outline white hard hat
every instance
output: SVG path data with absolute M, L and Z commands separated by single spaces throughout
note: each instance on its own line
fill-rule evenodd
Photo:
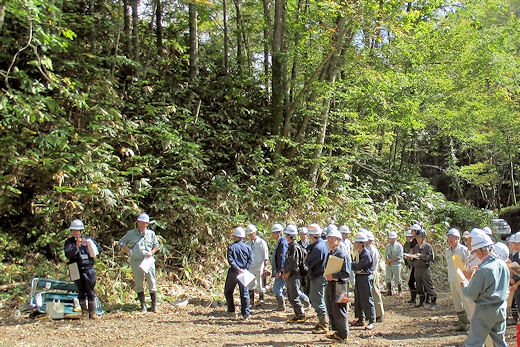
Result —
M 296 226 L 292 224 L 288 224 L 284 231 L 285 234 L 290 235 L 297 235 L 298 233 L 297 228 Z
M 354 242 L 367 242 L 368 240 L 367 236 L 366 234 L 362 232 L 359 232 L 355 234 L 354 238 Z
M 410 230 L 414 230 L 417 231 L 422 229 L 421 225 L 417 223 L 414 223 L 410 228 Z
M 271 229 L 272 233 L 281 233 L 284 229 L 283 225 L 279 223 L 277 223 L 273 225 Z
M 520 232 L 518 232 L 510 236 L 509 241 L 509 242 L 516 243 L 520 243 Z
M 397 232 L 393 231 L 390 231 L 388 235 L 388 238 L 391 239 L 396 239 L 397 237 Z
M 302 234 L 306 235 L 308 234 L 308 230 L 307 227 L 303 226 L 300 228 L 300 229 L 299 233 Z
M 405 231 L 405 236 L 412 237 L 413 236 L 410 229 L 409 229 Z
M 137 221 L 140 221 L 148 223 L 150 222 L 150 219 L 148 215 L 144 213 L 138 216 Z
M 321 235 L 321 227 L 316 223 L 314 223 L 307 226 L 308 234 L 311 235 Z
M 84 230 L 84 224 L 81 220 L 77 219 L 71 222 L 69 229 L 72 230 Z
M 349 227 L 345 225 L 344 225 L 340 227 L 339 230 L 341 234 L 350 234 L 351 232 Z
M 456 237 L 459 237 L 460 239 L 460 232 L 459 230 L 455 228 L 450 228 L 446 235 L 447 236 L 452 235 Z
M 482 229 L 486 234 L 491 236 L 492 234 L 492 230 L 487 226 L 483 227 Z
M 473 228 L 470 232 L 469 237 L 475 237 L 477 235 L 486 235 L 486 233 L 482 230 L 478 228 Z
M 257 232 L 258 229 L 257 228 L 254 224 L 249 224 L 246 228 L 246 233 L 247 235 Z
M 468 238 L 470 237 L 470 232 L 468 231 L 464 231 L 463 236 L 463 237 L 467 239 Z
M 474 236 L 471 242 L 471 248 L 472 250 L 476 250 L 487 246 L 493 245 L 493 242 L 489 236 L 485 234 L 478 234 Z
M 505 261 L 509 258 L 509 248 L 505 244 L 498 242 L 494 245 L 494 250 L 498 257 L 499 258 Z
M 339 233 L 339 231 L 336 225 L 333 224 L 329 224 L 326 229 L 327 230 L 325 230 L 327 234 L 333 231 L 338 231 Z
M 245 238 L 246 233 L 243 227 L 239 226 L 233 230 L 233 231 L 232 235 L 241 238 Z
M 335 237 L 341 240 L 342 239 L 342 235 L 341 234 L 337 228 L 338 227 L 332 228 L 327 235 L 327 238 L 331 237 Z
M 366 235 L 368 240 L 370 241 L 374 241 L 375 239 L 374 234 L 370 231 L 366 229 L 360 229 L 360 232 L 362 232 Z

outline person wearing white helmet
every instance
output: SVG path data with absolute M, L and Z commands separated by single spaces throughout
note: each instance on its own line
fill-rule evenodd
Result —
M 272 269 L 272 276 L 274 279 L 272 289 L 277 301 L 277 311 L 285 311 L 286 308 L 285 303 L 285 298 L 283 295 L 283 290 L 285 286 L 285 281 L 282 277 L 282 271 L 285 265 L 286 255 L 288 247 L 288 243 L 285 237 L 282 236 L 282 232 L 284 231 L 284 227 L 279 223 L 275 223 L 271 229 L 273 238 L 276 242 L 276 246 L 273 250 L 271 261 Z
M 460 231 L 455 228 L 450 228 L 447 233 L 448 246 L 445 250 L 445 255 L 448 273 L 448 280 L 450 287 L 450 292 L 454 308 L 458 318 L 457 329 L 459 331 L 468 331 L 468 317 L 465 311 L 465 300 L 459 283 L 459 279 L 456 270 L 454 259 L 459 259 L 464 265 L 469 257 L 469 251 L 466 246 L 462 245 L 460 242 Z
M 513 298 L 511 301 L 511 307 L 512 323 L 516 324 L 520 322 L 519 317 L 518 307 L 520 303 L 520 276 L 511 271 L 510 290 L 511 294 L 512 292 Z M 511 250 L 510 255 L 510 261 L 520 264 L 520 253 L 518 252 L 520 249 L 520 232 L 517 233 L 510 236 L 509 242 L 509 246 Z
M 343 260 L 340 270 L 323 276 L 328 280 L 325 291 L 325 300 L 329 319 L 332 331 L 325 337 L 341 342 L 346 341 L 349 334 L 347 305 L 348 297 L 348 282 L 350 262 L 350 256 L 340 246 L 342 239 L 341 234 L 337 228 L 330 231 L 327 236 L 327 241 L 330 251 L 327 257 L 326 265 L 333 256 Z M 339 303 L 337 297 L 341 298 Z
M 234 300 L 233 295 L 235 289 L 238 284 L 239 287 L 241 306 L 241 314 L 244 321 L 249 320 L 250 314 L 250 308 L 248 287 L 241 282 L 239 280 L 237 276 L 246 270 L 249 271 L 253 262 L 253 252 L 250 246 L 246 244 L 243 240 L 246 236 L 246 232 L 243 227 L 238 226 L 233 229 L 232 235 L 233 239 L 233 243 L 227 247 L 227 259 L 230 266 L 227 275 L 224 288 L 224 293 L 226 301 L 228 315 L 232 318 L 236 317 Z
M 299 231 L 299 236 L 300 240 L 297 243 L 305 249 L 310 245 L 310 241 L 308 238 L 308 228 L 304 226 L 302 226 Z
M 387 291 L 386 295 L 391 297 L 392 293 L 392 278 L 397 286 L 397 294 L 400 298 L 402 294 L 401 266 L 403 255 L 403 248 L 401 244 L 397 241 L 397 231 L 390 231 L 388 237 L 389 243 L 385 246 L 386 269 L 386 281 Z
M 404 264 L 410 271 L 409 279 L 408 284 L 410 292 L 410 300 L 406 303 L 416 304 L 416 299 L 417 293 L 415 285 L 415 281 L 413 277 L 413 264 L 412 260 L 408 257 L 404 257 Z M 403 255 L 410 254 L 410 250 L 412 249 L 412 241 L 416 241 L 415 240 L 410 229 L 405 230 L 405 242 L 403 246 Z
M 349 226 L 345 225 L 344 225 L 339 228 L 339 230 L 342 236 L 342 244 L 346 250 L 346 253 L 351 257 L 352 257 L 353 249 L 353 245 L 351 239 L 350 241 L 351 233 Z M 353 287 L 355 284 L 355 275 L 350 268 L 349 284 L 350 282 Z
M 482 261 L 468 283 L 467 281 L 461 281 L 462 290 L 464 295 L 475 302 L 476 306 L 475 311 L 472 317 L 468 336 L 464 344 L 466 347 L 481 346 L 485 344 L 487 335 L 489 334 L 494 346 L 508 346 L 505 339 L 506 323 L 506 302 L 510 276 L 509 270 L 506 263 L 492 255 L 492 249 L 493 241 L 486 235 L 474 235 L 472 241 L 472 247 L 471 252 L 476 254 L 478 258 Z
M 415 270 L 413 266 L 413 261 L 409 258 L 408 258 L 411 264 L 411 269 L 408 284 L 411 295 L 411 299 L 407 302 L 416 305 L 417 290 L 415 276 Z M 422 226 L 418 223 L 414 223 L 409 229 L 412 237 L 410 243 L 410 247 L 407 254 L 412 254 L 414 248 L 417 244 L 416 235 L 419 230 L 422 230 Z
M 155 261 L 152 262 L 146 274 L 140 266 L 144 259 L 153 258 L 155 254 L 160 248 L 160 244 L 154 231 L 148 228 L 150 221 L 148 214 L 142 213 L 137 217 L 137 228 L 131 229 L 120 239 L 119 244 L 123 250 L 129 254 L 131 266 L 135 284 L 135 290 L 141 305 L 141 312 L 147 312 L 144 291 L 144 279 L 146 278 L 151 299 L 152 304 L 151 311 L 157 312 L 157 289 L 155 271 Z
M 372 289 L 374 278 L 372 272 L 372 256 L 365 246 L 368 241 L 367 235 L 362 232 L 355 233 L 354 242 L 354 247 L 356 251 L 356 258 L 352 263 L 352 269 L 355 274 L 356 278 L 354 294 L 355 294 L 355 316 L 357 320 L 351 324 L 354 326 L 363 326 L 368 330 L 372 330 L 374 327 L 376 316 L 374 301 L 372 295 Z M 364 320 L 368 320 L 368 324 L 365 326 Z
M 437 296 L 433 285 L 431 276 L 430 265 L 435 259 L 433 247 L 429 243 L 425 242 L 426 234 L 424 230 L 419 230 L 416 234 L 417 244 L 413 250 L 415 256 L 413 259 L 413 266 L 415 270 L 415 277 L 419 299 L 419 304 L 415 306 L 416 308 L 420 307 L 424 307 L 426 296 L 427 294 L 431 300 L 431 305 L 430 309 L 433 310 L 436 308 L 436 304 Z
M 78 298 L 81 308 L 83 317 L 87 315 L 87 302 L 88 304 L 88 314 L 90 319 L 98 319 L 99 317 L 96 313 L 96 298 L 95 287 L 97 278 L 94 267 L 95 253 L 94 247 L 100 254 L 101 248 L 92 237 L 83 235 L 84 228 L 84 224 L 81 220 L 77 219 L 71 222 L 69 229 L 71 233 L 71 237 L 66 240 L 64 244 L 64 253 L 68 260 L 69 267 L 74 264 L 78 271 L 79 275 L 79 279 L 74 279 L 78 292 Z M 91 250 L 89 253 L 89 246 Z
M 372 294 L 374 302 L 376 314 L 376 322 L 383 322 L 384 311 L 384 307 L 382 299 L 382 296 L 379 285 L 380 279 L 380 273 L 379 269 L 381 256 L 379 251 L 373 243 L 375 239 L 374 234 L 370 231 L 366 229 L 361 229 L 361 231 L 367 235 L 368 241 L 366 244 L 367 249 L 371 254 L 373 263 L 372 267 L 372 271 L 374 279 L 372 289 Z
M 321 228 L 316 224 L 312 224 L 307 227 L 309 238 L 311 243 L 308 248 L 308 254 L 306 259 L 306 263 L 308 268 L 309 292 L 309 298 L 312 306 L 317 314 L 318 322 L 312 330 L 312 334 L 323 334 L 328 332 L 329 321 L 325 299 L 325 289 L 327 282 L 323 276 L 327 257 L 329 250 L 327 244 L 321 237 Z
M 296 225 L 288 224 L 284 232 L 288 243 L 288 249 L 286 255 L 285 263 L 282 272 L 282 278 L 286 281 L 287 295 L 289 301 L 294 311 L 294 316 L 286 321 L 289 323 L 302 323 L 306 321 L 303 302 L 308 302 L 309 300 L 307 296 L 301 291 L 301 273 L 303 269 L 306 255 L 307 255 L 306 251 L 296 241 L 298 233 Z
M 253 254 L 253 263 L 249 271 L 255 275 L 255 281 L 248 287 L 249 293 L 250 307 L 255 307 L 255 301 L 254 296 L 255 290 L 259 295 L 259 300 L 257 306 L 260 306 L 264 304 L 265 285 L 264 280 L 264 271 L 266 268 L 269 257 L 269 252 L 267 242 L 259 236 L 257 227 L 253 224 L 249 224 L 246 228 L 246 234 L 249 239 L 245 243 L 251 247 Z

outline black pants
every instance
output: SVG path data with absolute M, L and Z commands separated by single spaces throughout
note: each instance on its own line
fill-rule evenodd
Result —
M 233 296 L 234 291 L 237 283 L 239 287 L 241 306 L 241 313 L 243 317 L 249 316 L 250 312 L 249 301 L 249 293 L 247 287 L 244 287 L 242 283 L 237 279 L 238 272 L 233 269 L 229 269 L 226 279 L 224 290 L 227 306 L 228 312 L 235 312 L 235 306 Z
M 336 331 L 341 338 L 346 339 L 349 334 L 347 304 L 345 303 L 338 303 L 335 301 L 336 291 L 336 285 L 337 281 L 329 281 L 325 289 L 325 301 L 330 322 L 332 330 Z
M 415 272 L 413 266 L 411 269 L 409 278 L 408 283 L 410 290 L 416 290 Z
M 417 292 L 419 295 L 423 295 L 427 294 L 431 297 L 436 297 L 436 293 L 434 289 L 431 277 L 431 273 L 429 268 L 415 268 L 416 281 L 417 287 Z
M 94 268 L 88 269 L 80 269 L 80 279 L 75 281 L 74 282 L 78 289 L 78 300 L 82 301 L 88 298 L 89 302 L 95 300 L 96 294 L 94 288 L 97 280 L 96 275 Z

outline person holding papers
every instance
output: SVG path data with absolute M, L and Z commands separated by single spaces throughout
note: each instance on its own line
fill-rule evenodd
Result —
M 325 291 L 327 280 L 323 277 L 324 273 L 326 260 L 329 252 L 326 242 L 321 237 L 321 229 L 318 224 L 313 223 L 307 227 L 311 244 L 307 247 L 308 253 L 306 263 L 308 268 L 309 288 L 309 296 L 311 304 L 317 314 L 318 322 L 312 330 L 312 333 L 317 334 L 324 334 L 328 332 L 329 321 L 325 299 Z
M 357 252 L 356 258 L 352 263 L 352 271 L 356 274 L 355 289 L 355 316 L 358 320 L 352 323 L 353 326 L 364 326 L 364 318 L 369 321 L 365 327 L 368 331 L 373 329 L 376 316 L 374 300 L 372 296 L 372 290 L 374 278 L 372 272 L 372 268 L 373 262 L 371 254 L 365 246 L 368 241 L 367 235 L 361 232 L 360 232 L 355 235 L 354 242 L 354 247 Z
M 341 233 L 336 229 L 330 232 L 327 236 L 327 242 L 330 249 L 324 273 L 324 277 L 328 281 L 325 291 L 325 300 L 331 327 L 331 333 L 327 334 L 327 338 L 341 342 L 346 341 L 349 333 L 347 305 L 348 299 L 348 281 L 350 266 L 350 256 L 346 254 L 345 250 L 339 246 L 342 240 Z M 335 263 L 332 270 L 331 262 Z
M 242 316 L 245 321 L 249 320 L 250 314 L 249 295 L 247 285 L 241 282 L 238 276 L 244 273 L 248 273 L 253 263 L 253 253 L 251 247 L 242 241 L 245 237 L 246 233 L 243 227 L 239 226 L 233 230 L 232 236 L 234 241 L 227 249 L 227 259 L 230 266 L 227 275 L 224 289 L 224 293 L 226 300 L 228 313 L 232 318 L 236 317 L 233 295 L 236 285 L 238 284 L 240 293 L 241 307 L 241 312 Z
M 69 261 L 69 269 L 71 269 L 71 278 L 77 286 L 78 292 L 78 298 L 82 311 L 82 315 L 86 316 L 87 310 L 87 299 L 88 301 L 88 313 L 90 319 L 97 319 L 100 317 L 95 313 L 96 305 L 96 295 L 95 291 L 96 277 L 96 273 L 94 267 L 94 257 L 101 252 L 100 246 L 96 243 L 92 237 L 83 235 L 84 227 L 84 223 L 78 219 L 72 221 L 69 228 L 72 236 L 65 241 L 64 248 L 65 255 Z
M 430 267 L 431 262 L 435 260 L 433 248 L 429 243 L 425 242 L 426 232 L 422 229 L 416 232 L 416 236 L 417 244 L 414 246 L 413 251 L 414 258 L 412 258 L 415 274 L 416 285 L 420 300 L 419 303 L 414 307 L 424 307 L 426 297 L 428 294 L 431 300 L 431 305 L 430 309 L 433 310 L 436 308 L 436 302 L 437 296 L 432 281 Z
M 476 235 L 472 238 L 471 245 L 471 253 L 475 254 L 481 261 L 481 263 L 471 278 L 469 282 L 465 279 L 460 281 L 463 293 L 466 297 L 474 301 L 476 305 L 475 311 L 472 317 L 469 333 L 464 345 L 467 347 L 479 347 L 484 345 L 487 335 L 490 335 L 494 346 L 508 346 L 505 339 L 506 321 L 506 313 L 508 289 L 510 277 L 509 269 L 505 262 L 497 258 L 493 253 L 492 249 L 493 241 L 486 235 Z
M 450 228 L 447 234 L 447 237 L 449 246 L 445 250 L 445 256 L 447 264 L 448 274 L 448 279 L 450 286 L 450 292 L 455 310 L 458 317 L 457 331 L 467 331 L 469 322 L 468 317 L 465 311 L 465 300 L 459 283 L 459 279 L 455 269 L 460 268 L 461 272 L 464 270 L 464 266 L 470 254 L 466 246 L 462 245 L 460 242 L 460 231 L 455 228 Z
M 137 228 L 128 231 L 119 242 L 121 247 L 129 256 L 135 283 L 135 290 L 141 305 L 141 312 L 147 312 L 144 291 L 144 279 L 146 279 L 152 303 L 151 312 L 157 312 L 157 290 L 155 272 L 155 260 L 154 255 L 159 250 L 160 246 L 159 242 L 154 231 L 148 228 L 150 221 L 149 216 L 143 213 L 138 216 L 137 221 Z

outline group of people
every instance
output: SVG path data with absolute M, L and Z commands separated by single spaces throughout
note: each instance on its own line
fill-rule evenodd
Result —
M 277 310 L 286 311 L 284 288 L 294 314 L 286 323 L 305 323 L 308 317 L 305 312 L 310 303 L 319 321 L 312 329 L 313 334 L 325 334 L 329 338 L 340 342 L 348 339 L 349 325 L 363 327 L 367 330 L 373 330 L 376 323 L 383 321 L 384 309 L 378 284 L 381 255 L 373 243 L 375 239 L 373 233 L 365 229 L 360 229 L 351 240 L 350 227 L 330 225 L 323 230 L 315 223 L 299 229 L 293 224 L 285 226 L 276 222 L 271 229 L 271 234 L 276 243 L 271 255 L 272 272 L 267 271 L 269 253 L 267 242 L 258 235 L 256 226 L 236 227 L 233 231 L 234 242 L 229 246 L 227 255 L 230 266 L 224 289 L 229 316 L 236 317 L 233 293 L 237 284 L 240 289 L 242 319 L 250 319 L 250 306 L 263 306 L 266 287 L 265 280 L 267 275 L 272 275 L 272 290 L 277 302 Z M 467 246 L 461 243 L 460 231 L 452 227 L 447 233 L 448 246 L 445 251 L 448 268 L 448 280 L 455 310 L 458 317 L 458 330 L 469 331 L 465 346 L 484 346 L 486 338 L 496 346 L 507 346 L 505 340 L 506 300 L 510 287 L 516 290 L 520 285 L 520 276 L 511 276 L 505 261 L 509 259 L 509 248 L 502 243 L 494 243 L 486 230 L 474 229 L 467 234 Z M 402 246 L 397 240 L 397 232 L 390 230 L 384 254 L 386 294 L 402 296 L 401 268 L 403 264 L 410 269 L 408 285 L 410 290 L 410 303 L 419 308 L 428 306 L 430 310 L 435 310 L 437 298 L 430 269 L 435 257 L 433 246 L 426 241 L 426 231 L 416 222 L 405 233 L 406 242 Z M 349 324 L 347 309 L 349 285 L 354 289 L 354 321 Z M 237 279 L 238 275 L 250 269 L 256 279 L 246 287 Z M 516 244 L 513 261 L 520 262 L 520 233 L 511 237 L 510 244 Z M 259 301 L 254 305 L 255 292 L 259 293 Z
M 149 215 L 143 213 L 139 215 L 136 222 L 137 227 L 128 231 L 119 242 L 121 249 L 128 253 L 135 284 L 135 290 L 140 303 L 140 310 L 144 312 L 148 311 L 145 300 L 144 287 L 144 279 L 147 282 L 151 300 L 151 312 L 157 312 L 157 291 L 154 255 L 161 247 L 154 231 L 148 228 L 150 221 Z M 84 236 L 85 225 L 81 220 L 77 219 L 72 221 L 69 228 L 72 236 L 64 242 L 64 251 L 69 265 L 77 266 L 77 275 L 73 280 L 78 290 L 78 299 L 82 315 L 88 315 L 90 319 L 100 319 L 96 312 L 96 295 L 95 291 L 96 277 L 94 266 L 95 256 L 101 252 L 101 246 L 90 236 Z

